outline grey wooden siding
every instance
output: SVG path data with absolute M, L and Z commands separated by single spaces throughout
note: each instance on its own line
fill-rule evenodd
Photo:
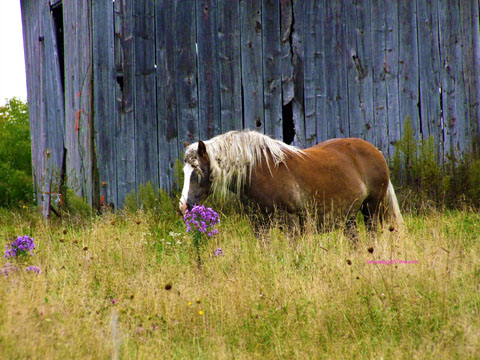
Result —
M 369 0 L 306 1 L 290 0 L 74 0 L 21 0 L 23 17 L 35 182 L 38 196 L 48 214 L 49 193 L 58 191 L 59 174 L 65 171 L 70 186 L 94 205 L 121 207 L 126 195 L 148 181 L 167 190 L 172 190 L 175 160 L 181 156 L 184 142 L 205 139 L 232 129 L 251 128 L 288 141 L 294 132 L 293 144 L 306 147 L 329 138 L 355 136 L 370 140 L 388 157 L 392 156 L 408 117 L 419 140 L 433 135 L 442 161 L 448 153 L 458 156 L 480 141 L 480 56 L 479 7 L 477 1 L 452 2 L 444 0 L 389 1 Z M 55 30 L 60 25 L 52 7 L 61 4 L 63 15 L 63 52 L 57 41 Z

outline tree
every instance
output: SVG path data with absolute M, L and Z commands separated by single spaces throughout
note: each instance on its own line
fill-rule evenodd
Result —
M 0 108 L 0 206 L 7 207 L 14 207 L 33 202 L 33 189 L 32 168 L 31 151 L 30 132 L 28 116 L 28 104 L 16 98 L 11 98 L 8 103 Z

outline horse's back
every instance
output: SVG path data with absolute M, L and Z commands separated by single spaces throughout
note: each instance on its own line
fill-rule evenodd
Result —
M 313 162 L 318 162 L 329 168 L 333 169 L 331 176 L 336 178 L 343 177 L 348 177 L 350 182 L 364 189 L 365 197 L 370 197 L 378 201 L 384 197 L 389 181 L 389 173 L 386 161 L 382 153 L 372 144 L 364 140 L 357 138 L 344 138 L 340 139 L 333 139 L 320 143 L 315 146 L 305 150 Z
M 362 139 L 356 138 L 342 138 L 338 139 L 330 139 L 318 144 L 313 147 L 305 151 L 321 161 L 322 158 L 332 158 L 346 166 L 353 166 L 356 171 L 367 181 L 377 179 L 382 182 L 388 182 L 389 176 L 387 163 L 382 153 L 372 144 Z

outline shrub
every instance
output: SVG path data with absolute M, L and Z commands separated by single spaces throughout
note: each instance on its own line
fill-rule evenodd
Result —
M 453 154 L 448 154 L 442 163 L 433 136 L 420 140 L 415 138 L 412 126 L 408 116 L 404 125 L 403 137 L 397 142 L 395 152 L 391 164 L 391 174 L 393 182 L 397 185 L 399 198 L 407 200 L 408 204 L 407 210 L 418 210 L 425 207 L 425 205 L 431 206 L 454 208 L 465 204 L 476 207 L 480 207 L 480 159 L 477 159 L 473 151 L 469 153 L 464 153 L 458 160 Z
M 33 204 L 33 188 L 30 135 L 28 116 L 28 108 L 27 104 L 16 98 L 12 98 L 7 104 L 0 108 L 0 206 L 5 207 L 17 207 L 23 204 Z

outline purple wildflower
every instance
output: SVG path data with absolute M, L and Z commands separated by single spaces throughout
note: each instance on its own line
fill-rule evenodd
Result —
M 198 230 L 200 233 L 205 234 L 210 237 L 218 233 L 218 229 L 214 229 L 215 225 L 217 225 L 220 220 L 218 214 L 212 208 L 206 208 L 202 205 L 193 207 L 192 210 L 187 210 L 184 216 L 184 220 L 187 227 L 187 232 L 191 232 L 193 230 Z
M 24 256 L 28 254 L 33 257 L 33 251 L 35 248 L 34 239 L 28 236 L 19 236 L 16 240 L 12 242 L 8 245 L 6 245 L 6 249 L 4 255 L 5 258 L 10 258 Z
M 224 254 L 221 248 L 217 248 L 215 251 L 215 256 L 224 256 Z
M 14 265 L 10 263 L 6 263 L 6 264 L 4 267 L 0 268 L 0 274 L 2 274 L 6 277 L 10 276 L 9 275 L 17 270 L 15 266 Z
M 28 272 L 32 272 L 38 274 L 40 273 L 40 268 L 36 266 L 30 265 L 32 266 L 28 266 L 25 270 Z

